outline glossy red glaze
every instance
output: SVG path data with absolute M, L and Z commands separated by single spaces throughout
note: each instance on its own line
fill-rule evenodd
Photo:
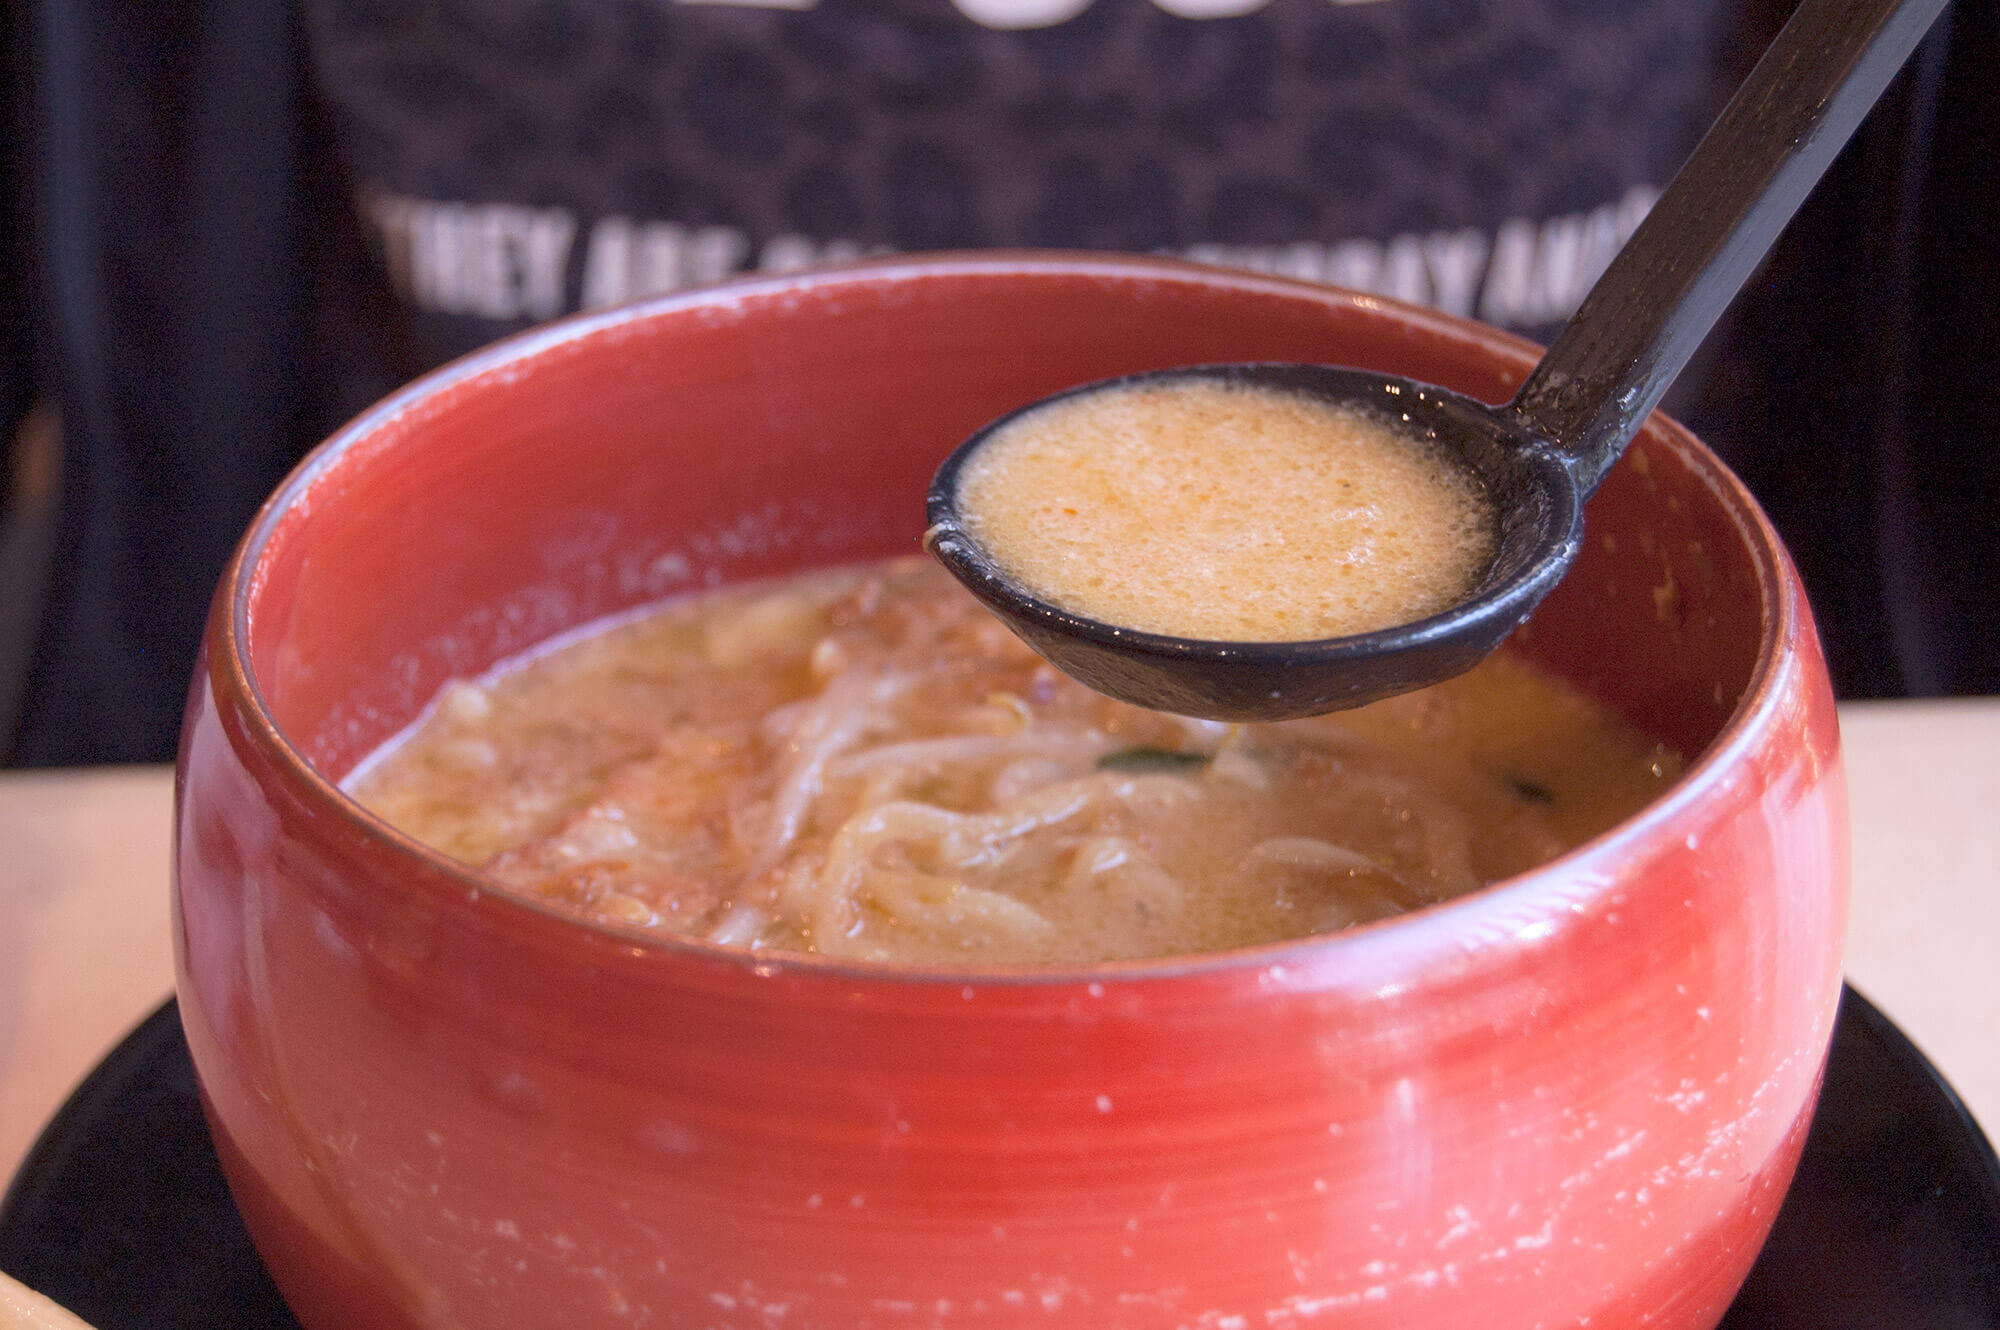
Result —
M 1533 354 L 1493 331 L 1365 297 L 1153 261 L 999 255 L 898 262 L 675 297 L 530 333 L 423 381 L 344 430 L 290 480 L 260 517 L 219 593 L 183 742 L 177 852 L 181 1012 L 228 1175 L 281 1288 L 313 1330 L 365 1327 L 1233 1327 L 1712 1326 L 1747 1269 L 1791 1172 L 1832 1025 L 1846 899 L 1844 810 L 1833 703 L 1798 580 L 1741 486 L 1683 431 L 1657 419 L 1592 505 L 1588 554 L 1518 642 L 1697 756 L 1684 780 L 1639 818 L 1544 869 L 1423 913 L 1299 945 L 1082 972 L 922 973 L 751 955 L 584 926 L 503 897 L 364 814 L 330 783 L 407 722 L 441 683 L 592 618 L 692 586 L 913 549 L 931 468 L 975 424 L 1059 386 L 1125 371 L 1208 359 L 1315 358 L 1388 368 L 1497 400 Z

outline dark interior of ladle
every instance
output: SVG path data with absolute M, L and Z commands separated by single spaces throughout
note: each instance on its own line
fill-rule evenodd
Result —
M 1351 707 L 1461 674 L 1498 647 L 1566 572 L 1580 546 L 1583 504 L 1942 9 L 1946 0 L 1805 0 L 1511 402 L 1495 407 L 1425 385 L 1361 371 L 1298 364 L 1188 367 L 1071 390 L 1086 392 L 1175 377 L 1223 378 L 1376 408 L 1406 419 L 1413 433 L 1466 468 L 1482 485 L 1492 506 L 1496 540 L 1494 561 L 1465 600 L 1441 614 L 1388 630 L 1308 642 L 1246 643 L 1171 637 L 1126 629 L 1067 612 L 1020 587 L 967 532 L 956 487 L 968 459 L 1005 419 L 975 434 L 940 467 L 929 495 L 927 545 L 975 594 L 1050 662 L 1101 692 L 1156 709 L 1226 720 L 1276 720 Z

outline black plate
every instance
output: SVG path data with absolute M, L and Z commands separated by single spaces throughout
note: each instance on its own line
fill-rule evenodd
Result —
M 2000 1161 L 1955 1095 L 1911 1043 L 1873 1006 L 1849 988 L 1844 993 L 1824 1091 L 1798 1174 L 1768 1244 L 1722 1326 L 1732 1330 L 2000 1330 Z M 0 1209 L 0 1269 L 69 1307 L 101 1330 L 296 1329 L 296 1325 L 255 1255 L 221 1178 L 203 1120 L 176 1008 L 170 1002 L 138 1028 L 89 1077 L 52 1122 L 24 1163 Z

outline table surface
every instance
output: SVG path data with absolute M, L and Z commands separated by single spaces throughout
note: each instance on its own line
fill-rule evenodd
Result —
M 1841 708 L 1854 834 L 1854 892 L 1848 948 L 1848 979 L 1902 1027 L 1941 1069 L 1989 1130 L 2000 1125 L 2000 983 L 1989 957 L 2000 939 L 2000 698 L 1854 703 Z M 122 1036 L 172 991 L 168 893 L 172 776 L 166 768 L 115 768 L 0 774 L 0 1179 L 8 1178 L 68 1093 Z

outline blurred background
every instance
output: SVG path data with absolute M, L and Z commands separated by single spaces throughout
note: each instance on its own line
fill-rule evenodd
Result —
M 1787 14 L 1778 0 L 154 0 L 0 0 L 0 446 L 0 760 L 21 767 L 169 761 L 211 587 L 254 508 L 314 442 L 397 384 L 497 337 L 570 312 L 728 278 L 893 251 L 1019 245 L 1157 252 L 1375 291 L 1545 338 L 1570 312 Z M 1991 3 L 1960 0 L 1934 31 L 1671 396 L 1668 407 L 1724 454 L 1766 505 L 1801 566 L 1844 698 L 1992 693 L 2000 679 L 1996 425 L 2000 187 L 2000 22 Z

